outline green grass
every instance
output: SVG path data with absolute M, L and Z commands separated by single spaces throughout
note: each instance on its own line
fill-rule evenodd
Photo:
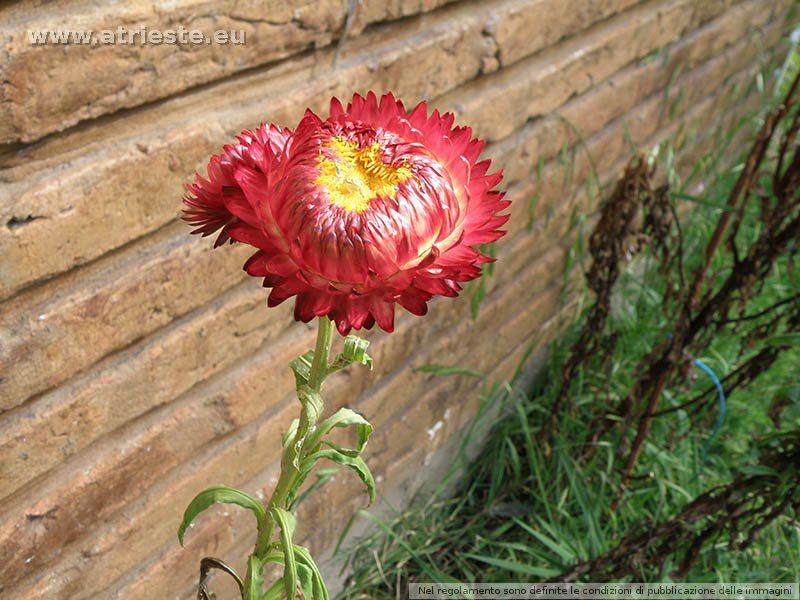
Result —
M 622 436 L 631 436 L 631 427 L 601 437 L 587 456 L 585 441 L 592 437 L 591 419 L 626 395 L 634 379 L 633 368 L 672 328 L 662 308 L 667 283 L 646 251 L 619 279 L 608 328 L 619 336 L 613 355 L 593 358 L 571 383 L 572 411 L 562 413 L 547 457 L 540 434 L 560 382 L 561 367 L 581 324 L 580 318 L 550 349 L 548 360 L 533 389 L 521 395 L 510 385 L 496 385 L 484 394 L 484 408 L 501 402 L 504 408 L 479 455 L 464 460 L 465 469 L 455 493 L 421 493 L 409 508 L 384 520 L 362 513 L 376 525 L 374 533 L 349 546 L 351 576 L 340 598 L 405 598 L 408 582 L 533 582 L 555 577 L 577 561 L 603 554 L 634 529 L 671 518 L 695 497 L 714 486 L 729 483 L 734 473 L 756 462 L 763 439 L 777 429 L 767 412 L 773 396 L 783 393 L 789 400 L 780 429 L 800 429 L 800 385 L 796 371 L 800 361 L 800 345 L 784 353 L 768 372 L 729 397 L 726 424 L 708 448 L 707 461 L 702 457 L 717 415 L 716 401 L 696 417 L 682 410 L 657 418 L 635 471 L 637 476 L 617 507 L 611 508 L 620 495 L 620 459 L 615 453 Z M 685 581 L 702 582 L 800 581 L 800 524 L 785 514 L 763 530 L 757 542 L 744 552 L 729 551 L 722 538 L 706 545 Z M 692 272 L 741 165 L 725 168 L 713 156 L 701 159 L 706 188 L 698 195 L 694 181 L 682 182 L 674 169 L 674 152 L 664 146 L 655 158 L 668 173 L 675 201 L 692 208 L 681 221 L 687 274 Z M 761 346 L 749 349 L 741 331 L 729 328 L 705 347 L 699 357 L 722 378 Z M 800 290 L 800 276 L 787 259 L 777 265 L 747 309 L 750 314 Z M 666 389 L 659 408 L 673 407 L 709 387 L 711 381 L 697 368 L 683 384 Z M 754 238 L 762 227 L 756 202 L 750 204 L 737 241 L 742 245 Z M 642 572 L 639 581 L 670 581 L 670 562 L 662 573 Z M 725 277 L 728 262 L 718 258 L 714 263 L 712 282 Z M 571 255 L 569 268 L 584 268 L 582 247 Z M 786 63 L 784 73 L 800 68 L 800 55 L 794 54 Z M 765 94 L 764 109 L 775 99 Z M 783 88 L 785 77 L 776 84 Z

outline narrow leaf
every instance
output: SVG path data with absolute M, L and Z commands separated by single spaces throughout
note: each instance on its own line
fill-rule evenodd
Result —
M 315 600 L 314 589 L 314 577 L 312 571 L 305 565 L 298 562 L 297 567 L 297 574 L 303 596 L 306 600 Z
M 504 570 L 528 576 L 539 577 L 552 577 L 558 575 L 559 571 L 554 569 L 539 567 L 510 560 L 496 558 L 491 556 L 478 555 L 465 552 L 464 557 L 488 564 Z
M 297 568 L 292 539 L 296 525 L 295 517 L 290 513 L 278 507 L 273 507 L 271 514 L 280 527 L 280 544 L 283 552 L 285 564 L 283 578 L 284 588 L 287 598 L 292 599 L 296 597 L 297 577 Z
M 426 555 L 420 554 L 401 536 L 385 522 L 373 515 L 367 511 L 361 510 L 358 514 L 362 517 L 374 523 L 413 559 L 418 563 L 424 573 L 435 582 L 440 583 L 460 583 L 459 581 L 441 572 L 432 565 Z
M 471 317 L 473 321 L 477 318 L 481 304 L 485 298 L 486 292 L 485 286 L 486 278 L 482 277 L 473 285 L 474 289 L 470 301 L 470 307 Z
M 299 423 L 299 419 L 295 418 L 291 422 L 289 427 L 283 435 L 282 439 L 284 448 L 286 448 L 289 444 L 294 442 L 294 440 L 298 427 Z
M 328 372 L 331 373 L 347 366 L 353 363 L 358 363 L 366 366 L 371 370 L 373 367 L 373 360 L 366 352 L 370 342 L 353 334 L 345 337 L 343 351 L 337 355 L 333 362 L 329 367 Z
M 777 347 L 790 346 L 800 346 L 800 333 L 788 333 L 784 334 L 776 335 L 767 339 L 766 344 Z
M 364 461 L 360 456 L 349 456 L 341 452 L 335 448 L 324 448 L 308 456 L 305 460 L 301 469 L 301 473 L 306 473 L 310 472 L 317 460 L 325 458 L 354 470 L 365 485 L 371 504 L 375 498 L 375 484 L 374 479 L 368 467 Z
M 297 497 L 291 499 L 290 510 L 294 511 L 308 496 L 321 487 L 341 470 L 337 467 L 329 467 L 331 468 L 320 469 L 317 473 L 317 480 Z M 301 481 L 298 485 L 298 487 L 303 483 Z
M 341 446 L 332 442 L 326 440 L 321 443 L 328 447 L 333 449 L 342 454 L 349 457 L 358 457 L 360 453 L 357 449 L 353 449 Z
M 248 560 L 248 565 L 246 577 L 244 584 L 246 592 L 245 598 L 259 598 L 263 591 L 263 563 L 255 555 L 251 555 Z
M 284 590 L 283 581 L 281 578 L 271 585 L 261 598 L 261 600 L 282 600 L 282 595 Z
M 476 371 L 466 368 L 454 366 L 448 366 L 436 364 L 426 364 L 414 369 L 414 372 L 432 373 L 438 375 L 463 375 L 480 379 L 484 377 L 482 374 Z
M 318 444 L 322 437 L 331 432 L 334 428 L 355 425 L 357 429 L 358 440 L 357 451 L 360 453 L 366 446 L 370 436 L 373 431 L 373 427 L 363 416 L 348 408 L 341 408 L 318 425 L 314 435 L 310 440 L 309 447 L 313 448 Z
M 306 385 L 301 385 L 297 390 L 298 399 L 303 406 L 309 412 L 309 419 L 311 423 L 315 423 L 318 419 L 324 407 L 320 394 Z
M 523 529 L 538 540 L 552 551 L 557 554 L 565 565 L 570 563 L 575 560 L 576 556 L 571 550 L 559 544 L 553 539 L 538 531 L 531 527 L 523 521 L 515 517 L 514 521 Z
M 287 511 L 278 507 L 274 507 L 271 511 L 273 517 L 280 527 L 281 531 L 286 531 L 289 537 L 292 538 L 296 528 L 296 519 L 294 515 Z M 286 550 L 282 546 L 282 550 Z
M 310 570 L 312 577 L 312 588 L 313 600 L 329 600 L 330 596 L 321 574 L 308 549 L 302 546 L 295 545 L 294 548 L 298 563 L 301 563 Z
M 252 511 L 256 518 L 259 531 L 263 529 L 266 519 L 266 510 L 257 499 L 242 491 L 222 485 L 218 485 L 207 489 L 201 492 L 191 501 L 186 510 L 178 530 L 179 541 L 183 546 L 184 535 L 188 527 L 196 517 L 200 513 L 216 503 L 234 504 Z
M 289 364 L 289 366 L 295 374 L 296 383 L 298 387 L 303 384 L 307 384 L 310 376 L 311 366 L 313 362 L 314 352 L 312 349 L 302 355 L 292 360 Z
M 261 597 L 261 600 L 282 600 L 284 589 L 283 579 L 281 578 L 274 582 Z M 283 551 L 275 550 L 268 553 L 263 559 L 263 564 L 274 563 L 284 565 L 285 561 Z M 273 543 L 270 547 L 280 547 L 280 543 Z
M 781 474 L 774 468 L 764 465 L 757 464 L 759 465 L 746 465 L 738 469 L 742 474 L 750 476 L 766 476 L 775 477 Z

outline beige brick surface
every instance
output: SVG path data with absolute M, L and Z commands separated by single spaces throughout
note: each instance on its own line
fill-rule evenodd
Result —
M 725 9 L 731 2 L 697 2 L 693 0 L 678 0 L 674 2 L 644 3 L 617 17 L 593 27 L 580 36 L 568 40 L 554 48 L 552 53 L 537 55 L 491 75 L 473 80 L 466 87 L 476 93 L 468 94 L 469 101 L 454 97 L 464 91 L 449 92 L 440 99 L 442 105 L 455 107 L 457 113 L 473 126 L 477 134 L 491 141 L 506 137 L 529 120 L 552 111 L 572 96 L 585 90 L 631 62 L 646 56 Z M 782 5 L 762 4 L 762 8 L 773 11 Z
M 0 9 L 0 22 L 8 24 L 0 32 L 4 62 L 4 80 L 0 86 L 0 142 L 31 141 L 82 121 L 163 98 L 246 69 L 267 64 L 306 50 L 330 45 L 342 35 L 349 5 L 347 0 L 250 0 L 245 2 L 232 0 L 180 0 L 161 6 L 149 1 L 112 2 L 103 10 L 97 10 L 93 1 L 63 2 L 54 10 L 51 5 L 9 20 L 13 7 Z M 29 31 L 116 31 L 119 26 L 131 31 L 146 27 L 158 31 L 184 29 L 201 31 L 207 36 L 218 30 L 245 34 L 245 44 L 187 46 L 160 44 L 39 45 L 30 43 Z M 445 3 L 449 0 L 402 1 L 362 0 L 357 5 L 351 36 L 370 24 L 425 12 Z

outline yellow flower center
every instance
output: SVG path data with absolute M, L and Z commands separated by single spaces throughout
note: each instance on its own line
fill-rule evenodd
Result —
M 330 158 L 320 153 L 319 166 L 320 173 L 314 182 L 326 189 L 331 203 L 342 207 L 349 212 L 353 211 L 360 213 L 369 208 L 371 200 L 377 196 L 393 198 L 399 184 L 412 177 L 412 173 L 406 164 L 395 166 L 385 163 L 381 155 L 381 146 L 376 142 L 364 148 L 359 148 L 358 143 L 337 135 L 323 145 L 334 152 Z

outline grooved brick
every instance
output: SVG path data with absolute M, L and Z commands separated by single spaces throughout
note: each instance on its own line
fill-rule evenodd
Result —
M 190 307 L 195 307 L 211 300 L 223 290 L 242 280 L 241 266 L 249 254 L 245 248 L 233 248 L 226 252 L 209 252 L 207 247 L 186 235 L 186 225 L 179 224 L 148 245 L 138 248 L 121 260 L 117 257 L 109 257 L 89 273 L 81 273 L 65 285 L 43 294 L 37 289 L 35 294 L 19 296 L 6 303 L 0 321 L 4 342 L 0 349 L 0 376 L 3 380 L 0 412 L 15 407 L 31 395 L 57 384 L 80 368 L 90 365 L 111 350 L 167 324 Z M 131 331 L 127 338 L 120 336 L 121 331 Z
M 267 0 L 243 2 L 232 0 L 179 0 L 166 7 L 144 0 L 109 3 L 103 11 L 92 10 L 91 2 L 58 2 L 59 9 L 33 10 L 9 23 L 7 19 L 12 8 L 0 8 L 0 21 L 8 23 L 0 32 L 4 57 L 4 79 L 0 85 L 0 143 L 29 142 L 80 122 L 170 96 L 192 87 L 291 56 L 308 49 L 327 46 L 342 34 L 349 5 L 348 0 Z M 164 44 L 43 45 L 29 43 L 29 32 L 48 31 L 116 31 L 119 26 L 131 31 L 146 27 L 151 31 L 198 30 L 209 36 L 215 31 L 244 32 L 246 43 L 181 46 Z M 356 5 L 356 14 L 349 35 L 355 35 L 372 23 L 430 11 L 451 0 L 400 1 L 363 0 Z
M 492 16 L 487 23 L 484 32 L 497 47 L 496 59 L 499 67 L 506 67 L 530 54 L 529 48 L 545 48 L 576 32 L 574 23 L 596 23 L 637 4 L 638 0 L 595 0 L 588 2 L 571 2 L 568 10 L 558 10 L 549 2 L 521 0 L 502 17 Z
M 552 111 L 573 95 L 579 94 L 631 62 L 643 57 L 722 12 L 732 4 L 731 0 L 698 3 L 693 0 L 679 0 L 669 3 L 645 3 L 592 28 L 578 37 L 568 40 L 547 54 L 536 55 L 488 76 L 473 80 L 466 87 L 475 91 L 467 102 L 459 101 L 451 91 L 439 100 L 442 105 L 455 107 L 458 115 L 470 123 L 477 134 L 490 141 L 501 139 L 511 134 L 528 120 Z M 782 3 L 766 5 L 772 12 L 787 7 Z

